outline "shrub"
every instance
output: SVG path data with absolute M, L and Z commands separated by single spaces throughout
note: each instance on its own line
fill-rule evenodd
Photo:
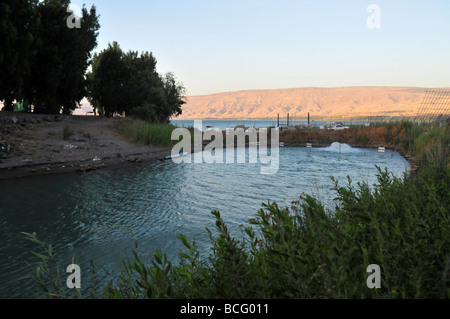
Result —
M 74 132 L 74 130 L 67 125 L 65 127 L 64 125 L 63 132 L 63 138 L 64 140 L 68 140 L 73 136 Z
M 377 175 L 378 183 L 372 188 L 359 182 L 355 187 L 350 180 L 345 188 L 335 182 L 336 206 L 333 212 L 326 211 L 319 201 L 310 196 L 304 196 L 289 208 L 281 208 L 275 203 L 265 204 L 244 230 L 246 235 L 241 239 L 233 238 L 219 212 L 212 212 L 216 220 L 216 238 L 209 229 L 212 251 L 208 259 L 201 258 L 197 246 L 183 235 L 179 236 L 186 249 L 179 254 L 180 260 L 178 264 L 172 264 L 159 250 L 147 264 L 137 247 L 131 260 L 123 261 L 122 281 L 118 284 L 108 283 L 104 294 L 104 298 L 222 298 L 226 299 L 243 298 L 255 299 L 282 298 L 449 298 L 450 240 L 450 198 L 449 193 L 450 171 L 433 166 L 422 170 L 414 179 L 407 176 L 399 179 L 380 169 Z M 382 288 L 371 290 L 366 286 L 367 274 L 366 270 L 369 264 L 379 264 L 382 272 Z
M 152 104 L 147 104 L 142 106 L 133 108 L 131 111 L 131 115 L 134 117 L 150 123 L 158 122 L 158 117 L 155 110 L 156 110 L 156 106 Z

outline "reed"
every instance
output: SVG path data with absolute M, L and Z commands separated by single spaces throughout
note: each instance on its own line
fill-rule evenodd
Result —
M 203 258 L 195 242 L 182 235 L 178 236 L 185 248 L 179 255 L 179 261 L 175 263 L 167 259 L 163 252 L 157 250 L 150 259 L 145 259 L 136 239 L 136 247 L 117 271 L 118 281 L 103 282 L 92 296 L 103 298 L 166 298 L 189 299 L 205 298 L 242 299 L 266 299 L 285 298 L 289 299 L 370 298 L 390 299 L 409 298 L 450 298 L 450 167 L 434 160 L 434 148 L 428 146 L 435 141 L 448 141 L 448 128 L 429 128 L 403 125 L 375 130 L 386 137 L 407 135 L 405 146 L 424 156 L 420 170 L 400 178 L 378 168 L 376 185 L 355 184 L 349 179 L 344 187 L 334 180 L 335 206 L 334 210 L 326 210 L 320 201 L 308 195 L 304 195 L 289 207 L 281 207 L 275 203 L 266 203 L 243 228 L 242 239 L 231 236 L 228 227 L 218 211 L 211 212 L 216 219 L 215 230 L 206 229 L 211 239 L 211 252 L 207 258 Z M 30 275 L 38 283 L 44 297 L 61 296 L 61 291 L 51 284 L 57 279 L 45 268 L 45 263 L 54 257 L 50 249 L 46 249 L 36 256 L 42 260 L 38 268 L 46 270 Z M 381 269 L 381 289 L 369 289 L 365 283 L 368 277 L 367 266 L 377 264 Z M 448 164 L 448 144 L 437 148 Z M 42 274 L 50 276 L 51 282 L 42 281 Z M 39 244 L 35 236 L 27 234 L 30 239 Z M 370 130 L 365 132 L 370 139 Z
M 116 119 L 112 125 L 112 127 L 115 131 L 129 139 L 135 143 L 153 146 L 172 146 L 177 142 L 171 141 L 171 137 L 173 130 L 177 128 L 170 124 L 158 124 L 150 123 L 138 120 L 119 118 L 121 119 Z

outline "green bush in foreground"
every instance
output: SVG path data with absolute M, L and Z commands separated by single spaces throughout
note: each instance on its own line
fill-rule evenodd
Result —
M 430 167 L 421 171 L 417 176 L 398 178 L 379 168 L 378 183 L 371 188 L 366 184 L 353 185 L 350 180 L 346 187 L 341 187 L 335 181 L 336 205 L 334 213 L 327 212 L 319 202 L 310 196 L 305 196 L 288 208 L 281 208 L 275 203 L 265 205 L 250 222 L 243 239 L 233 238 L 219 212 L 212 212 L 216 219 L 217 236 L 207 229 L 211 237 L 212 249 L 208 259 L 201 258 L 195 242 L 191 242 L 183 235 L 178 236 L 187 249 L 179 253 L 180 261 L 173 265 L 159 250 L 147 264 L 136 247 L 131 260 L 123 260 L 119 282 L 109 283 L 102 293 L 102 298 L 297 298 L 450 298 L 450 216 L 449 171 Z M 381 269 L 381 288 L 370 290 L 365 283 L 369 275 L 366 271 L 369 264 L 378 264 Z M 47 288 L 43 296 L 50 296 Z

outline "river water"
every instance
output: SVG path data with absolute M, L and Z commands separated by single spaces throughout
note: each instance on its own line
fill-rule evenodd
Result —
M 248 219 L 254 217 L 263 202 L 275 201 L 281 206 L 288 206 L 303 193 L 308 193 L 320 198 L 328 208 L 333 207 L 330 175 L 334 176 L 345 186 L 347 174 L 356 182 L 363 181 L 373 184 L 376 180 L 376 166 L 385 167 L 396 176 L 400 176 L 410 168 L 408 162 L 396 152 L 389 151 L 383 153 L 370 149 L 355 149 L 348 146 L 335 144 L 327 148 L 280 148 L 280 168 L 276 175 L 260 175 L 261 164 L 187 164 L 176 164 L 170 161 L 142 164 L 119 169 L 108 169 L 89 173 L 49 176 L 0 182 L 0 298 L 31 298 L 28 290 L 30 281 L 14 281 L 31 271 L 24 261 L 34 261 L 31 252 L 37 250 L 36 245 L 25 240 L 21 232 L 36 232 L 39 239 L 52 245 L 55 253 L 60 256 L 63 265 L 71 265 L 73 256 L 82 269 L 82 283 L 89 278 L 89 259 L 93 260 L 100 278 L 115 278 L 119 258 L 130 253 L 134 243 L 129 230 L 134 230 L 141 249 L 148 256 L 159 248 L 173 260 L 182 246 L 177 237 L 181 232 L 191 239 L 195 237 L 201 251 L 207 255 L 210 241 L 204 227 L 214 229 L 214 219 L 209 212 L 219 210 L 235 236 L 241 236 L 240 224 L 248 225 Z

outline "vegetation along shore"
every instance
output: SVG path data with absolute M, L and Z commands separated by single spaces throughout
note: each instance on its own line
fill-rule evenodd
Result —
M 253 23 L 232 23 L 233 28 L 213 27 L 219 20 L 212 13 L 211 28 L 204 28 L 205 20 L 189 19 L 202 25 L 188 26 L 183 6 L 179 12 L 184 16 L 178 20 L 175 10 L 159 7 L 164 1 L 140 1 L 140 14 L 147 10 L 156 15 L 149 19 L 133 18 L 139 25 L 132 32 L 124 21 L 105 24 L 102 28 L 118 26 L 123 32 L 111 29 L 105 33 L 119 38 L 98 40 L 101 19 L 95 6 L 81 8 L 77 17 L 73 13 L 70 0 L 0 0 L 0 103 L 0 179 L 29 178 L 46 174 L 87 172 L 164 159 L 173 148 L 171 120 L 184 114 L 185 118 L 274 118 L 281 113 L 337 119 L 357 116 L 362 120 L 388 116 L 398 121 L 367 126 L 361 125 L 335 131 L 307 126 L 292 127 L 280 132 L 280 142 L 292 147 L 326 147 L 336 142 L 363 148 L 383 147 L 400 153 L 413 164 L 412 170 L 399 177 L 378 167 L 376 184 L 335 181 L 329 192 L 334 195 L 334 205 L 324 205 L 318 197 L 298 192 L 298 200 L 283 205 L 269 201 L 255 208 L 255 216 L 239 227 L 241 237 L 235 237 L 223 217 L 232 206 L 221 206 L 224 211 L 213 210 L 222 197 L 207 193 L 214 225 L 205 225 L 206 217 L 174 221 L 192 228 L 203 227 L 210 240 L 209 249 L 197 246 L 196 239 L 180 234 L 178 238 L 184 246 L 177 258 L 169 259 L 164 251 L 140 251 L 140 239 L 130 232 L 135 246 L 115 269 L 108 269 L 108 278 L 98 273 L 91 258 L 91 278 L 83 275 L 83 286 L 69 288 L 66 265 L 60 257 L 61 249 L 72 255 L 73 242 L 47 243 L 40 241 L 39 226 L 48 224 L 38 209 L 34 217 L 38 222 L 26 230 L 22 220 L 34 219 L 26 208 L 4 205 L 5 217 L 15 215 L 20 218 L 8 224 L 8 219 L 1 219 L 5 244 L 0 253 L 7 268 L 17 268 L 20 261 L 7 254 L 19 249 L 20 243 L 14 236 L 23 236 L 34 245 L 19 257 L 27 259 L 28 275 L 20 278 L 37 298 L 148 299 L 363 299 L 450 298 L 450 219 L 449 104 L 448 79 L 444 60 L 436 60 L 427 73 L 418 72 L 417 79 L 433 79 L 422 82 L 411 82 L 411 74 L 431 67 L 426 61 L 406 59 L 404 63 L 390 55 L 393 46 L 386 42 L 386 54 L 372 54 L 375 63 L 367 63 L 364 50 L 357 46 L 362 31 L 353 25 L 344 30 L 356 30 L 357 37 L 338 42 L 335 33 L 321 31 L 305 38 L 303 30 L 314 33 L 314 27 L 300 24 L 315 16 L 312 3 L 298 11 L 286 6 L 300 29 L 291 28 L 299 41 L 292 41 L 294 33 L 283 40 L 287 17 L 277 22 L 264 14 L 263 27 L 257 29 Z M 62 201 L 81 189 L 67 187 L 64 175 L 62 183 L 50 185 L 65 191 L 61 194 L 48 190 L 38 177 L 34 186 L 46 192 L 47 199 L 36 193 L 37 200 L 7 194 L 15 203 L 35 205 L 74 231 L 74 237 L 86 236 L 86 243 L 99 240 L 103 251 L 107 253 L 121 240 L 113 230 L 131 225 L 123 209 L 128 204 L 125 200 L 144 202 L 146 206 L 129 206 L 139 215 L 138 222 L 143 232 L 150 232 L 147 225 L 141 225 L 143 211 L 159 217 L 168 212 L 164 224 L 176 215 L 187 215 L 167 203 L 182 201 L 193 194 L 190 186 L 199 181 L 173 171 L 166 174 L 184 180 L 190 192 L 185 196 L 159 195 L 160 185 L 154 172 L 134 195 L 127 190 L 119 194 L 101 188 L 96 194 L 98 203 L 87 197 L 76 199 L 77 210 L 88 212 L 79 224 L 70 218 L 73 205 L 63 210 L 52 208 L 52 197 L 59 196 Z M 321 78 L 319 85 L 368 81 L 398 83 L 392 79 L 443 89 L 400 87 L 303 88 L 282 90 L 256 90 L 186 97 L 186 89 L 172 72 L 158 74 L 156 58 L 150 50 L 149 43 L 156 52 L 164 52 L 165 69 L 174 67 L 200 91 L 217 91 L 212 82 L 249 87 L 306 84 Z M 291 43 L 314 48 L 318 39 L 327 44 L 327 35 L 333 43 L 354 43 L 351 47 L 326 50 L 331 56 L 313 53 L 301 46 L 285 52 Z M 237 39 L 245 39 L 245 45 L 267 42 L 267 36 L 286 43 L 279 58 L 273 56 L 274 50 L 246 50 Z M 101 201 L 115 200 L 114 208 L 120 217 L 104 223 L 105 209 L 91 213 Z M 378 289 L 369 289 L 367 268 L 375 264 L 382 270 Z M 107 20 L 128 16 L 133 6 L 126 5 L 102 12 Z M 229 50 L 209 50 L 202 39 L 231 40 Z M 270 30 L 270 20 L 274 21 L 275 32 L 260 32 L 264 38 L 247 41 L 245 24 L 256 30 Z M 443 48 L 426 45 L 430 51 L 396 52 L 396 56 L 427 57 Z M 84 98 L 88 100 L 95 116 L 72 116 Z M 231 186 L 244 193 L 248 184 L 262 185 L 257 181 L 250 181 L 245 170 L 246 185 L 240 189 L 232 178 L 220 190 L 224 195 Z M 211 172 L 203 182 L 207 191 L 211 182 L 222 182 L 218 173 Z M 348 6 L 336 6 L 335 19 L 349 17 Z M 420 10 L 420 18 L 410 18 L 405 22 L 441 21 L 426 19 L 426 10 Z M 336 68 L 334 61 L 353 61 L 351 68 Z M 50 234 L 67 235 L 62 229 L 49 224 Z M 142 51 L 123 51 L 119 41 Z M 267 179 L 263 182 L 282 196 L 282 191 Z M 77 226 L 91 222 L 96 225 L 89 232 Z M 107 237 L 98 236 L 96 226 L 108 229 Z M 153 206 L 154 198 L 141 196 L 143 191 L 156 196 L 159 206 Z M 245 57 L 222 56 L 230 52 L 245 52 Z M 248 211 L 238 206 L 238 214 L 246 220 Z M 408 39 L 391 28 L 394 39 Z M 166 245 L 173 245 L 173 240 L 159 235 Z M 299 172 L 288 170 L 297 179 L 305 178 Z M 21 185 L 7 180 L 4 187 Z M 210 1 L 214 13 L 228 12 L 219 10 Z M 130 186 L 125 178 L 116 184 Z M 234 15 L 249 11 L 232 9 Z M 176 178 L 167 183 L 179 186 Z M 198 38 L 188 35 L 193 29 Z M 345 169 L 353 170 L 353 161 Z M 297 58 L 304 50 L 308 55 Z M 305 19 L 297 17 L 303 11 Z M 293 82 L 279 82 L 291 78 Z
M 117 270 L 118 281 L 100 283 L 96 281 L 94 272 L 89 288 L 83 292 L 68 291 L 49 264 L 60 266 L 50 247 L 38 240 L 35 234 L 24 234 L 27 238 L 36 243 L 38 251 L 37 266 L 41 275 L 29 274 L 36 284 L 37 296 L 54 298 L 83 297 L 88 293 L 91 298 L 310 298 L 318 299 L 339 298 L 450 298 L 450 232 L 449 197 L 450 175 L 448 145 L 448 126 L 434 127 L 426 125 L 419 127 L 410 123 L 396 123 L 392 127 L 356 128 L 361 135 L 351 135 L 350 141 L 359 139 L 370 132 L 379 133 L 377 138 L 388 138 L 387 132 L 391 132 L 392 144 L 412 155 L 421 170 L 397 178 L 380 168 L 376 185 L 335 183 L 330 191 L 336 194 L 334 210 L 326 210 L 319 200 L 309 195 L 303 195 L 289 207 L 282 207 L 275 203 L 266 203 L 244 227 L 243 238 L 233 238 L 219 211 L 211 212 L 216 220 L 216 232 L 206 229 L 211 239 L 210 255 L 202 258 L 194 239 L 179 236 L 186 249 L 179 254 L 179 262 L 168 261 L 163 252 L 157 250 L 150 260 L 144 258 L 136 238 L 136 248 Z M 370 290 L 365 286 L 366 268 L 371 264 L 378 264 L 382 270 L 381 289 Z M 290 142 L 304 143 L 304 132 L 287 132 Z M 327 138 L 344 138 L 348 133 L 341 133 Z
M 0 154 L 0 179 L 6 179 L 60 173 L 83 172 L 107 168 L 112 168 L 133 163 L 138 163 L 164 159 L 171 152 L 171 148 L 177 141 L 171 141 L 171 134 L 176 127 L 169 124 L 149 123 L 136 118 L 115 118 L 60 115 L 49 115 L 6 112 L 0 112 L 0 142 L 3 148 Z M 308 142 L 315 147 L 327 147 L 336 142 L 348 144 L 353 147 L 368 148 L 377 148 L 382 146 L 389 150 L 397 151 L 409 160 L 414 166 L 419 165 L 436 141 L 443 141 L 448 132 L 446 128 L 432 128 L 428 125 L 414 125 L 409 122 L 402 121 L 366 127 L 362 125 L 352 126 L 348 129 L 335 131 L 309 128 L 294 128 L 280 132 L 280 141 L 286 146 L 294 146 L 305 147 Z M 446 145 L 440 145 L 444 150 Z M 223 131 L 224 141 L 226 136 Z

